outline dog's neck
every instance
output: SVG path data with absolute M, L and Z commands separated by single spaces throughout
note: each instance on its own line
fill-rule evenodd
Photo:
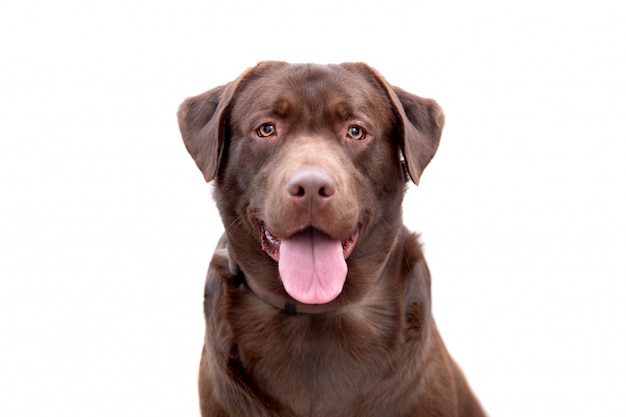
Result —
M 265 303 L 280 310 L 285 314 L 291 316 L 298 314 L 317 314 L 336 310 L 342 307 L 337 307 L 334 303 L 322 304 L 306 304 L 298 302 L 288 297 L 282 297 L 264 290 L 257 285 L 253 280 L 247 278 L 239 266 L 235 265 L 236 272 L 232 281 L 232 285 L 237 288 L 242 285 L 258 298 Z

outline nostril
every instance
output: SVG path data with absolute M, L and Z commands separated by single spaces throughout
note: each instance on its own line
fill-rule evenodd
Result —
M 300 183 L 292 180 L 287 185 L 287 190 L 290 196 L 297 197 L 303 197 L 307 194 L 304 186 L 300 185 Z
M 319 196 L 324 198 L 331 197 L 335 192 L 335 187 L 330 185 L 324 185 L 326 186 L 322 186 L 319 190 Z

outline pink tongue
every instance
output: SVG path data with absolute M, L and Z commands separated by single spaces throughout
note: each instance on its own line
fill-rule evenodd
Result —
M 280 246 L 279 271 L 285 289 L 289 295 L 299 302 L 310 304 L 322 304 L 330 302 L 338 296 L 342 290 L 347 274 L 347 267 L 343 254 L 343 249 L 341 241 L 332 239 L 323 233 L 311 228 L 282 241 Z

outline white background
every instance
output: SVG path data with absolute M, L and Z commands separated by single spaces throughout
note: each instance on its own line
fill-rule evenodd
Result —
M 437 99 L 446 112 L 447 122 L 439 152 L 405 202 L 405 222 L 421 233 L 432 274 L 435 317 L 451 352 L 464 368 L 472 385 L 491 416 L 626 416 L 626 227 L 625 214 L 626 18 L 617 1 L 365 1 L 175 1 L 0 1 L 0 416 L 198 416 L 196 375 L 203 335 L 202 296 L 205 269 L 222 228 L 205 182 L 180 140 L 175 114 L 181 100 L 231 80 L 258 60 L 277 59 L 300 62 L 366 61 L 393 83 L 420 95 Z

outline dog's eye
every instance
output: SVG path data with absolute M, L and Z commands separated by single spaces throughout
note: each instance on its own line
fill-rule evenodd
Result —
M 260 137 L 269 137 L 275 134 L 276 130 L 274 125 L 270 123 L 266 123 L 257 129 L 257 135 Z
M 358 126 L 351 126 L 348 130 L 347 134 L 351 139 L 358 140 L 362 140 L 365 138 L 366 134 L 365 130 L 362 128 Z

